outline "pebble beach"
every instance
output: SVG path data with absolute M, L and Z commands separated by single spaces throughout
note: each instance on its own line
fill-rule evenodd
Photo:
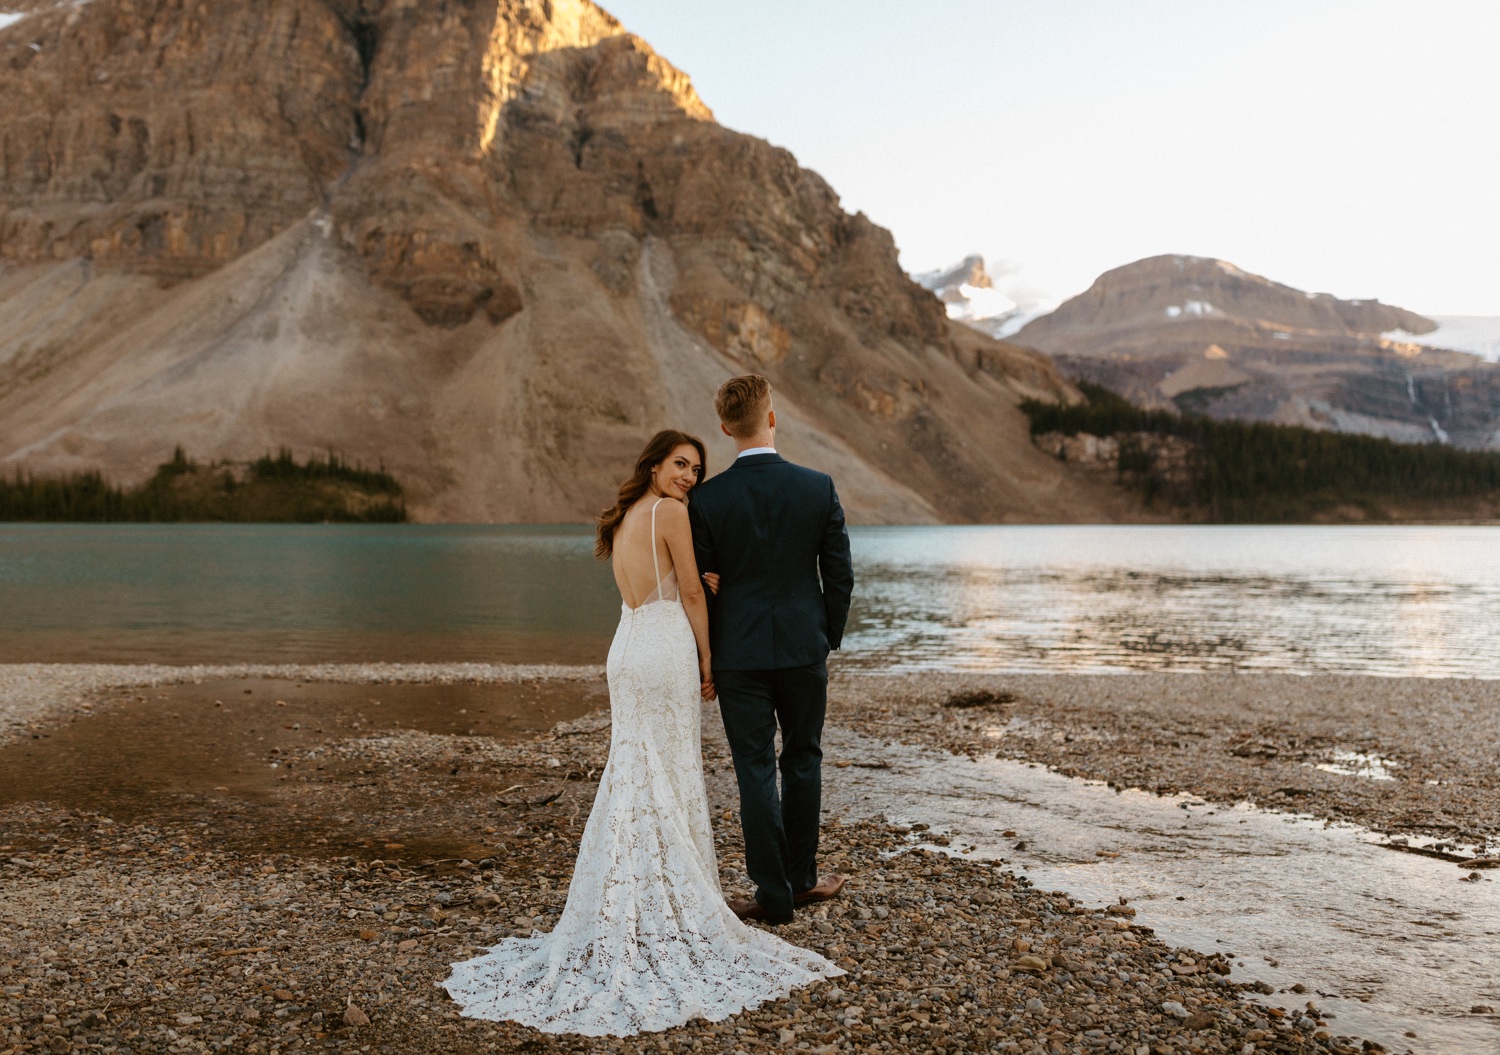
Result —
M 564 902 L 576 846 L 608 748 L 607 697 L 598 668 L 455 666 L 126 667 L 15 665 L 0 671 L 0 929 L 0 1052 L 361 1052 L 641 1051 L 1200 1052 L 1351 1052 L 1387 1049 L 1344 1032 L 1310 992 L 1274 992 L 1227 947 L 1214 955 L 1169 946 L 1138 920 L 1131 904 L 1089 907 L 992 861 L 966 860 L 922 824 L 827 818 L 823 865 L 852 876 L 844 897 L 800 915 L 780 933 L 837 961 L 849 974 L 731 1019 L 632 1038 L 577 1038 L 461 1019 L 439 986 L 449 964 L 508 936 L 548 928 Z M 839 675 L 831 687 L 830 723 L 888 741 L 1034 760 L 1064 771 L 1156 790 L 1188 790 L 1218 801 L 1258 800 L 1363 823 L 1457 856 L 1495 843 L 1493 781 L 1479 750 L 1497 714 L 1496 683 L 1175 675 L 1096 678 Z M 720 740 L 705 737 L 705 763 L 726 893 L 745 894 L 731 774 Z M 1316 768 L 1339 751 L 1390 760 L 1402 778 L 1380 781 Z

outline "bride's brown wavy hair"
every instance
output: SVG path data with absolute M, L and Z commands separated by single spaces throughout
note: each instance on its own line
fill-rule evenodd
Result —
M 707 475 L 706 449 L 699 438 L 678 430 L 662 430 L 651 438 L 637 460 L 633 474 L 620 485 L 615 504 L 601 513 L 598 518 L 595 556 L 602 561 L 612 555 L 614 535 L 629 509 L 650 490 L 652 470 L 666 460 L 678 446 L 690 445 L 697 449 L 700 459 L 700 480 Z

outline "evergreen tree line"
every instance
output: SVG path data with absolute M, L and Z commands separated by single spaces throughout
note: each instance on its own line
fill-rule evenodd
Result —
M 252 477 L 262 480 L 335 480 L 352 484 L 367 492 L 399 496 L 402 492 L 400 484 L 382 467 L 372 470 L 346 460 L 331 450 L 324 457 L 312 456 L 306 463 L 298 463 L 289 449 L 282 448 L 274 458 L 267 453 L 251 464 Z
M 330 452 L 299 463 L 288 449 L 250 462 L 245 479 L 240 481 L 225 465 L 205 466 L 190 460 L 179 445 L 148 481 L 129 490 L 109 483 L 95 470 L 54 477 L 38 477 L 18 470 L 12 479 L 0 478 L 0 521 L 165 522 L 189 521 L 400 522 L 408 519 L 400 484 L 382 467 L 373 471 Z M 350 501 L 350 491 L 375 500 Z
M 1338 505 L 1355 505 L 1379 516 L 1386 502 L 1448 502 L 1500 496 L 1500 454 L 1461 450 L 1440 443 L 1403 444 L 1376 437 L 1322 431 L 1296 426 L 1217 420 L 1201 415 L 1141 409 L 1107 388 L 1078 380 L 1087 401 L 1073 407 L 1026 399 L 1022 404 L 1033 436 L 1053 432 L 1120 437 L 1119 478 L 1151 499 L 1164 497 L 1219 522 L 1281 522 L 1302 519 Z M 1141 433 L 1186 438 L 1193 446 L 1187 491 L 1169 486 L 1153 472 L 1150 457 L 1133 437 Z

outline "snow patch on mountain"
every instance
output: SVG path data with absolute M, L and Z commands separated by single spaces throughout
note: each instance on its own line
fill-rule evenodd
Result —
M 1164 313 L 1171 318 L 1179 318 L 1185 315 L 1190 316 L 1203 317 L 1221 313 L 1209 301 L 1189 299 L 1182 305 L 1171 305 L 1164 308 Z
M 944 302 L 949 318 L 962 322 L 997 338 L 1008 338 L 1034 319 L 1055 310 L 1062 299 L 1036 289 L 1026 278 L 1020 266 L 1006 262 L 998 263 L 993 273 L 987 268 L 985 259 L 979 255 L 969 255 L 956 265 L 914 275 L 914 280 L 937 295 Z
M 1430 315 L 1430 319 L 1439 326 L 1436 330 L 1418 335 L 1395 329 L 1381 335 L 1388 340 L 1422 345 L 1426 347 L 1471 353 L 1492 362 L 1500 362 L 1500 316 L 1448 316 Z

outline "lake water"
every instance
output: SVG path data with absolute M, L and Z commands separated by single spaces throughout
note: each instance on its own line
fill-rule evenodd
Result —
M 856 529 L 852 534 L 859 587 L 842 664 L 884 669 L 1058 672 L 1253 670 L 1500 678 L 1500 527 L 985 526 Z M 620 609 L 607 567 L 592 560 L 589 529 L 574 527 L 379 525 L 34 525 L 0 524 L 0 661 L 223 662 L 403 661 L 602 662 Z

